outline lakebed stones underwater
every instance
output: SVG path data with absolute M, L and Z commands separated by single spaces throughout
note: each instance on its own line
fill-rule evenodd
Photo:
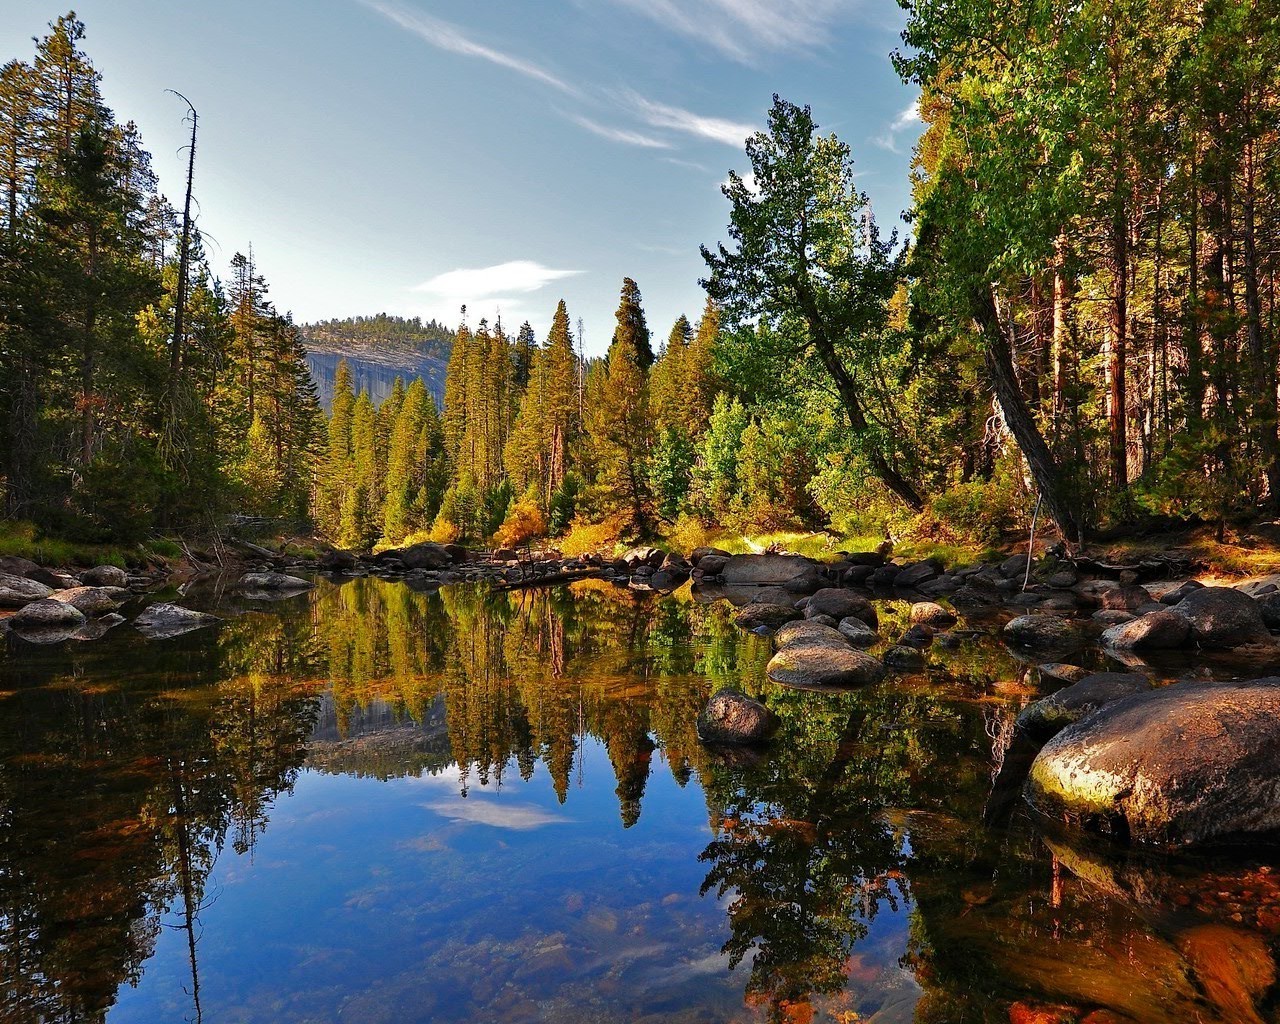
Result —
M 987 811 L 988 821 L 1002 820 L 1021 791 L 1034 813 L 1069 829 L 1107 835 L 1114 841 L 1171 848 L 1280 839 L 1280 722 L 1280 688 L 1272 677 L 1239 681 L 1241 671 L 1280 663 L 1280 646 L 1270 632 L 1264 608 L 1277 586 L 1209 587 L 1191 581 L 1144 588 L 1133 581 L 1086 579 L 1058 570 L 1026 591 L 1014 572 L 1027 572 L 1027 560 L 948 571 L 933 560 L 896 568 L 885 562 L 874 571 L 893 588 L 812 587 L 813 579 L 849 580 L 847 565 L 862 566 L 858 556 L 833 565 L 768 555 L 754 572 L 748 556 L 738 556 L 735 579 L 768 582 L 767 604 L 749 598 L 735 620 L 741 628 L 772 636 L 775 652 L 765 671 L 773 683 L 809 689 L 840 689 L 879 685 L 890 673 L 905 676 L 929 671 L 931 646 L 950 649 L 954 638 L 946 628 L 973 616 L 973 602 L 982 605 L 976 624 L 989 635 L 994 624 L 1012 655 L 1032 661 L 1066 656 L 1097 663 L 1109 656 L 1141 671 L 1089 673 L 1081 666 L 1046 663 L 1040 678 L 1047 684 L 1072 683 L 1025 709 L 1008 735 Z M 1180 672 L 1224 672 L 1223 681 L 1169 680 L 1153 691 L 1162 670 L 1143 661 L 1143 652 L 1182 652 Z M 877 631 L 876 601 L 909 605 L 903 628 Z M 895 585 L 903 579 L 917 582 L 950 581 L 921 600 L 917 589 Z M 943 607 L 947 590 L 968 592 L 970 602 Z M 793 568 L 806 585 L 791 587 L 776 577 Z M 843 617 L 837 630 L 817 624 Z M 858 581 L 873 581 L 876 576 L 857 573 Z

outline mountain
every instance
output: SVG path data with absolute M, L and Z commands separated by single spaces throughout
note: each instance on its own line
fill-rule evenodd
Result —
M 355 391 L 368 390 L 376 406 L 390 395 L 396 376 L 408 381 L 420 375 L 439 406 L 442 402 L 445 373 L 454 331 L 433 320 L 424 323 L 420 318 L 407 319 L 380 313 L 374 316 L 359 317 L 308 324 L 302 327 L 308 353 L 307 361 L 326 415 L 331 409 L 335 376 L 339 362 L 345 358 L 353 374 Z

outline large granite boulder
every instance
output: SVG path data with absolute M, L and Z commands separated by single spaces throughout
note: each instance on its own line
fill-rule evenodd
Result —
M 1254 644 L 1269 644 L 1273 642 L 1258 604 L 1252 597 L 1235 589 L 1222 587 L 1204 587 L 1189 593 L 1174 609 L 1176 613 L 1185 617 L 1190 624 L 1190 639 L 1203 647 L 1228 649 Z
M 814 563 L 807 558 L 797 555 L 767 554 L 743 554 L 730 557 L 719 573 L 727 584 L 782 584 L 812 567 Z
M 848 649 L 851 645 L 844 635 L 835 628 L 809 620 L 800 620 L 787 623 L 777 630 L 773 640 L 777 649 L 786 647 L 812 645 Z
M 44 567 L 28 559 L 17 556 L 0 556 L 0 574 L 16 576 L 36 581 L 54 589 L 58 589 L 65 586 L 64 575 Z
M 32 602 L 47 598 L 52 593 L 49 586 L 23 576 L 18 576 L 6 573 L 0 573 L 0 608 L 20 608 Z
M 1280 826 L 1280 677 L 1240 682 L 1181 683 L 1125 698 L 1089 715 L 1048 742 L 1033 763 L 1025 792 L 1029 803 L 1040 813 L 1084 830 L 1100 832 L 1138 844 L 1174 847 L 1276 837 Z
M 852 687 L 876 683 L 884 679 L 885 667 L 877 660 L 861 652 L 846 647 L 842 649 L 834 646 L 801 644 L 786 647 L 778 651 L 768 664 L 766 671 L 770 679 L 781 684 L 804 687 Z
M 758 744 L 766 742 L 778 727 L 778 719 L 764 704 L 732 689 L 722 689 L 715 693 L 697 719 L 697 732 L 702 742 L 713 744 Z
M 1126 622 L 1112 626 L 1103 633 L 1102 640 L 1104 645 L 1121 650 L 1178 648 L 1186 644 L 1191 628 L 1188 619 L 1171 609 L 1151 612 Z

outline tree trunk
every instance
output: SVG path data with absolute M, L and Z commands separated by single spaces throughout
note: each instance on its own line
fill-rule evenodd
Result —
M 1039 490 L 1063 538 L 1070 542 L 1082 542 L 1082 526 L 1074 510 L 1061 470 L 1048 447 L 1022 392 L 1013 362 L 1012 346 L 1001 318 L 993 285 L 976 291 L 971 298 L 975 319 L 984 337 L 984 360 L 1005 420 L 1026 460 Z

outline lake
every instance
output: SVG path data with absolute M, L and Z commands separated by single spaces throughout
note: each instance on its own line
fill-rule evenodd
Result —
M 986 635 L 929 655 L 929 670 L 850 693 L 787 690 L 764 679 L 770 641 L 737 630 L 728 603 L 702 603 L 686 589 L 667 598 L 591 581 L 556 590 L 504 593 L 467 585 L 420 593 L 401 583 L 358 578 L 269 604 L 207 592 L 201 604 L 227 617 L 221 627 L 152 642 L 123 625 L 98 642 L 37 647 L 10 636 L 0 667 L 0 949 L 4 972 L 2 1022 L 402 1023 L 423 1021 L 904 1022 L 1218 1022 L 1274 1020 L 1280 889 L 1265 857 L 1163 858 L 1079 845 L 1040 830 L 1020 811 L 998 828 L 980 824 L 994 769 L 1017 712 L 1040 693 L 1027 666 Z M 695 717 L 713 691 L 728 684 L 760 697 L 781 717 L 780 732 L 766 752 L 708 750 L 696 738 Z M 881 623 L 904 623 L 907 603 L 882 602 Z

